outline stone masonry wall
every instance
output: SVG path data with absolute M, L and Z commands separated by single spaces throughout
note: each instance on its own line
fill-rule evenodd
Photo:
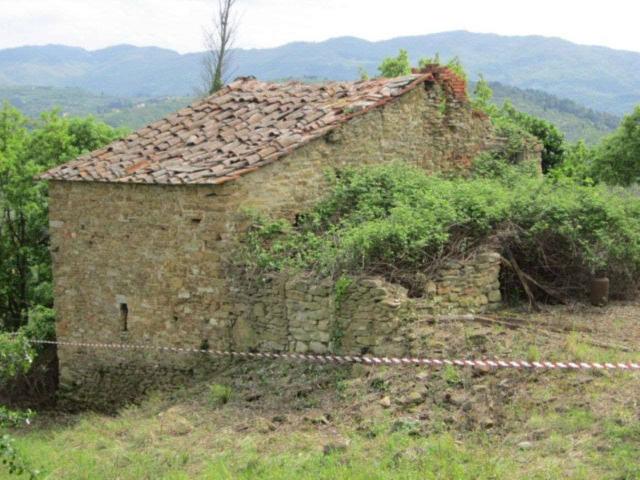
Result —
M 412 321 L 428 315 L 464 314 L 488 311 L 497 307 L 501 299 L 499 280 L 500 255 L 490 249 L 483 249 L 466 259 L 451 261 L 427 282 L 423 297 L 409 298 L 405 287 L 385 281 L 382 277 L 358 277 L 351 279 L 344 291 L 337 290 L 335 282 L 330 278 L 319 279 L 307 273 L 293 275 L 277 274 L 264 279 L 246 279 L 236 284 L 234 296 L 237 305 L 242 305 L 231 327 L 234 347 L 244 350 L 268 350 L 325 353 L 329 352 L 349 354 L 362 353 L 387 354 L 391 351 L 399 354 L 420 353 L 410 351 L 410 334 Z
M 50 181 L 50 226 L 54 275 L 54 291 L 58 337 L 67 340 L 156 344 L 160 345 L 228 347 L 242 341 L 241 329 L 247 305 L 235 303 L 232 286 L 225 265 L 236 244 L 237 235 L 245 228 L 243 210 L 247 207 L 275 215 L 293 216 L 320 197 L 326 187 L 324 173 L 327 168 L 405 160 L 432 171 L 465 169 L 476 154 L 495 144 L 489 120 L 473 112 L 468 104 L 448 95 L 435 83 L 414 90 L 381 109 L 370 111 L 276 162 L 235 181 L 216 186 L 181 186 L 137 185 Z M 151 351 L 134 353 L 65 348 L 59 350 L 61 385 L 77 390 L 95 382 L 96 372 L 114 372 L 145 364 L 191 372 L 192 357 L 160 357 Z M 261 330 L 265 348 L 277 348 L 284 331 L 297 326 L 280 324 L 273 313 L 274 322 Z M 129 390 L 140 385 L 131 374 L 113 379 L 115 389 Z M 295 298 L 289 298 L 287 318 L 314 316 L 296 312 Z M 446 303 L 444 292 L 439 298 Z

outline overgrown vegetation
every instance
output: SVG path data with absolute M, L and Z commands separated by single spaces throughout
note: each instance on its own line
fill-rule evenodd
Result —
M 467 368 L 371 367 L 296 362 L 222 361 L 210 380 L 177 391 L 152 393 L 141 405 L 130 406 L 111 416 L 88 412 L 75 415 L 37 416 L 32 426 L 15 429 L 15 448 L 48 479 L 113 479 L 115 470 L 120 479 L 379 479 L 572 479 L 576 480 L 635 479 L 640 472 L 637 459 L 640 454 L 640 432 L 634 400 L 640 393 L 640 386 L 634 373 L 501 370 L 490 373 Z M 636 304 L 603 308 L 590 307 L 577 311 L 554 306 L 549 313 L 526 316 L 538 329 L 506 329 L 468 321 L 425 326 L 418 352 L 442 351 L 453 358 L 477 358 L 490 352 L 502 358 L 517 358 L 531 351 L 536 358 L 557 360 L 578 359 L 616 362 L 633 360 L 633 354 L 590 346 L 588 339 L 633 346 L 638 336 Z M 541 335 L 547 322 L 596 330 L 584 335 Z M 211 401 L 211 383 L 216 381 L 234 391 L 225 403 Z M 13 480 L 0 471 L 0 479 Z
M 337 171 L 329 176 L 331 187 L 327 196 L 312 209 L 299 216 L 295 225 L 283 219 L 269 220 L 257 217 L 246 239 L 244 257 L 252 270 L 306 269 L 337 278 L 343 274 L 361 272 L 376 273 L 415 289 L 416 275 L 433 272 L 449 258 L 466 254 L 490 237 L 495 237 L 516 256 L 518 263 L 537 281 L 562 295 L 580 295 L 591 276 L 597 272 L 606 272 L 612 279 L 613 293 L 623 295 L 635 289 L 640 269 L 640 198 L 621 190 L 579 185 L 569 180 L 545 178 L 526 173 L 526 166 L 511 166 L 491 156 L 483 156 L 477 160 L 473 178 L 446 178 L 429 175 L 417 168 L 402 163 Z
M 32 412 L 17 412 L 0 405 L 0 465 L 10 474 L 25 475 L 32 479 L 37 478 L 37 472 L 31 468 L 28 462 L 24 460 L 15 446 L 14 441 L 4 430 L 10 427 L 14 427 L 29 421 L 32 416 Z M 26 338 L 22 335 L 12 336 L 0 332 L 0 388 L 4 388 L 4 385 L 14 377 L 28 371 L 34 359 L 34 352 Z
M 610 136 L 606 138 L 596 150 L 593 163 L 593 176 L 605 182 L 627 186 L 633 184 L 640 183 L 640 106 L 638 106 L 631 115 L 625 116 L 619 128 Z
M 495 125 L 497 135 L 505 140 L 509 157 L 522 151 L 523 144 L 529 135 L 539 140 L 542 145 L 542 168 L 545 173 L 562 164 L 564 156 L 564 136 L 554 125 L 549 122 L 516 110 L 509 102 L 505 102 L 500 109 L 491 103 L 493 92 L 485 79 L 481 75 L 479 80 L 475 85 L 472 104 L 476 109 L 481 110 L 488 114 Z M 412 70 L 407 51 L 400 49 L 399 56 L 385 58 L 378 69 L 383 77 L 393 77 L 410 74 Z M 468 77 L 458 57 L 453 58 L 446 63 L 442 63 L 437 52 L 434 57 L 421 59 L 419 63 L 420 69 L 430 65 L 443 65 L 450 69 L 466 82 Z
M 34 355 L 41 352 L 43 348 L 31 348 L 25 339 L 50 339 L 54 337 L 54 313 L 52 305 L 51 264 L 49 250 L 46 183 L 35 180 L 35 176 L 49 168 L 72 159 L 87 151 L 93 150 L 116 138 L 122 133 L 92 119 L 65 119 L 56 111 L 43 113 L 38 121 L 31 121 L 6 103 L 0 110 L 0 387 L 4 393 L 12 391 L 10 381 L 26 379 L 33 362 Z M 33 478 L 35 474 L 21 459 L 10 438 L 5 435 L 0 441 L 0 459 L 10 472 L 27 474 Z M 31 414 L 12 412 L 0 406 L 0 429 L 26 421 Z M 4 335 L 8 332 L 20 332 L 17 336 Z
M 14 331 L 28 323 L 31 315 L 33 324 L 45 318 L 52 319 L 53 313 L 48 309 L 52 307 L 51 274 L 48 245 L 47 191 L 45 183 L 36 181 L 35 176 L 51 167 L 70 160 L 85 152 L 93 150 L 117 138 L 122 132 L 91 119 L 69 119 L 61 117 L 56 111 L 43 113 L 38 121 L 31 122 L 17 110 L 5 103 L 0 110 L 0 329 Z
M 499 108 L 491 103 L 494 92 L 482 76 L 475 86 L 473 106 L 485 112 L 492 118 L 498 134 L 508 139 L 507 145 L 518 148 L 522 132 L 526 132 L 537 138 L 542 144 L 542 171 L 557 179 L 568 178 L 584 185 L 599 183 L 626 186 L 637 184 L 640 180 L 640 106 L 624 118 L 614 133 L 604 138 L 599 144 L 589 147 L 583 140 L 570 145 L 566 142 L 564 136 L 558 128 L 550 122 L 516 110 L 508 100 Z M 594 118 L 598 118 L 595 112 L 586 111 L 581 114 Z M 613 126 L 615 118 L 606 118 L 607 126 Z
M 378 69 L 382 77 L 391 78 L 401 76 L 410 75 L 412 71 L 411 64 L 407 50 L 401 49 L 396 57 L 388 57 L 383 60 Z M 445 65 L 466 81 L 467 77 L 466 73 L 459 58 L 453 56 Z M 420 59 L 418 63 L 419 68 L 424 68 L 430 65 L 441 65 L 440 55 L 437 52 L 434 57 L 425 57 Z

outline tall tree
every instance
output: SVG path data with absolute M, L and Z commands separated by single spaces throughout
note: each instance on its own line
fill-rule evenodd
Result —
M 0 109 L 0 330 L 14 331 L 26 323 L 32 309 L 38 306 L 51 307 L 51 275 L 48 245 L 47 216 L 47 191 L 45 182 L 34 181 L 34 177 L 47 169 L 108 143 L 124 133 L 92 119 L 68 119 L 61 117 L 57 111 L 43 113 L 38 121 L 30 121 L 17 110 L 5 103 Z
M 206 90 L 209 94 L 213 94 L 223 87 L 228 70 L 230 55 L 236 36 L 237 26 L 234 11 L 237 0 L 218 0 L 218 8 L 213 20 L 213 24 L 211 29 L 205 31 L 205 43 L 206 49 L 204 61 L 204 70 L 203 74 Z
M 617 184 L 625 186 L 640 182 L 640 105 L 635 108 L 634 112 L 624 117 L 623 121 L 615 132 L 604 140 L 597 149 L 594 164 L 594 174 L 596 178 L 611 184 Z

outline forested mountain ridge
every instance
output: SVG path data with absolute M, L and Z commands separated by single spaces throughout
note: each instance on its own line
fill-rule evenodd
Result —
M 372 42 L 352 37 L 335 38 L 322 42 L 296 42 L 269 49 L 238 49 L 234 51 L 234 75 L 252 75 L 268 80 L 286 77 L 315 77 L 339 80 L 356 79 L 360 67 L 374 75 L 383 57 L 395 55 L 400 48 L 408 49 L 412 62 L 438 52 L 443 60 L 458 55 L 473 80 L 480 72 L 489 80 L 524 88 L 538 89 L 579 103 L 593 109 L 616 114 L 628 113 L 640 100 L 640 53 L 616 50 L 602 47 L 578 45 L 561 39 L 532 36 L 513 37 L 455 31 Z M 117 96 L 153 97 L 162 96 L 190 96 L 200 85 L 201 53 L 180 54 L 167 49 L 121 45 L 93 51 L 75 47 L 49 45 L 23 47 L 0 50 L 0 85 L 33 85 L 82 88 L 91 92 Z
M 508 101 L 518 110 L 549 121 L 558 127 L 565 135 L 568 141 L 573 142 L 581 139 L 590 144 L 594 144 L 613 131 L 619 125 L 621 117 L 613 114 L 597 111 L 583 106 L 571 100 L 555 96 L 539 90 L 529 89 L 521 89 L 496 82 L 489 82 L 490 86 L 493 91 L 493 103 L 499 106 Z
M 0 100 L 5 100 L 31 118 L 35 118 L 41 113 L 57 107 L 64 116 L 81 116 L 92 115 L 115 127 L 124 127 L 131 130 L 137 129 L 187 105 L 195 99 L 191 96 L 171 97 L 124 97 L 93 93 L 79 88 L 69 87 L 44 87 L 32 86 L 4 87 L 0 86 Z M 589 144 L 593 144 L 617 127 L 621 118 L 614 115 L 589 109 L 567 99 L 562 99 L 538 90 L 524 90 L 504 85 L 497 82 L 491 82 L 490 85 L 494 92 L 493 102 L 499 106 L 508 100 L 519 110 L 550 121 L 558 126 L 565 134 L 569 142 L 584 138 Z M 319 81 L 313 78 L 305 78 L 301 81 Z M 474 85 L 470 84 L 469 89 L 473 92 Z

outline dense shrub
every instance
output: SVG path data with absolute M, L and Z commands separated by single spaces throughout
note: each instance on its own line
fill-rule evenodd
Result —
M 7 103 L 0 107 L 0 330 L 16 331 L 32 317 L 37 307 L 52 307 L 51 271 L 48 240 L 47 199 L 47 188 L 45 183 L 34 180 L 34 176 L 48 169 L 101 146 L 122 135 L 123 131 L 114 129 L 91 118 L 81 119 L 64 118 L 58 111 L 46 112 L 36 121 L 31 121 Z
M 0 390 L 17 375 L 27 372 L 33 362 L 34 352 L 26 338 L 22 335 L 12 336 L 0 332 Z M 14 446 L 13 439 L 3 432 L 0 436 L 0 468 L 7 471 L 11 474 L 20 475 L 33 479 L 37 478 L 37 472 L 31 469 L 28 464 L 24 461 Z M 0 430 L 29 421 L 32 412 L 17 412 L 0 405 Z
M 567 178 L 571 179 L 576 182 L 587 185 L 595 184 L 597 179 L 594 170 L 593 165 L 595 154 L 595 150 L 587 146 L 583 141 L 579 142 L 565 146 L 563 161 L 548 173 L 550 176 L 558 179 Z
M 542 171 L 546 173 L 563 162 L 564 154 L 564 135 L 554 125 L 547 121 L 519 111 L 514 108 L 510 103 L 506 102 L 499 110 L 492 110 L 490 114 L 498 129 L 509 129 L 509 131 L 524 131 L 537 138 L 542 144 Z
M 397 57 L 388 57 L 384 59 L 378 68 L 382 77 L 386 77 L 390 78 L 407 75 L 411 74 L 411 65 L 409 59 L 408 52 L 401 48 Z
M 611 135 L 603 140 L 596 150 L 594 161 L 593 175 L 598 179 L 611 184 L 628 185 L 640 182 L 640 106 L 637 106 L 633 113 L 625 117 L 617 130 Z
M 579 185 L 568 179 L 558 181 L 542 181 L 535 183 L 523 183 L 515 189 L 511 206 L 510 223 L 517 231 L 506 237 L 517 255 L 520 266 L 536 279 L 549 286 L 564 296 L 576 296 L 583 292 L 590 278 L 597 273 L 606 274 L 612 279 L 612 296 L 627 296 L 636 292 L 640 273 L 640 198 L 623 190 L 611 190 L 604 186 Z
M 401 163 L 334 172 L 330 179 L 332 187 L 327 197 L 310 210 L 299 216 L 295 225 L 283 219 L 271 220 L 255 217 L 253 226 L 247 234 L 243 259 L 246 267 L 255 270 L 309 269 L 329 276 L 365 271 L 380 274 L 413 288 L 416 277 L 435 271 L 443 260 L 469 251 L 492 235 L 516 255 L 522 268 L 539 281 L 567 295 L 580 294 L 590 276 L 597 271 L 607 272 L 614 280 L 614 291 L 623 292 L 630 286 L 634 287 L 640 271 L 640 199 L 623 191 L 577 184 L 568 180 L 547 179 L 522 173 L 521 167 L 506 166 L 490 168 L 490 163 L 497 160 L 485 157 L 481 160 L 472 179 L 447 179 L 428 175 L 421 170 Z

